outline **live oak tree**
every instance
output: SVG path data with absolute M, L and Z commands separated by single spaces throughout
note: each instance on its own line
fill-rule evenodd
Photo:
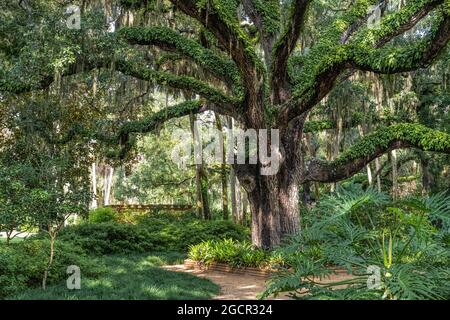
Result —
M 103 38 L 129 44 L 111 51 L 109 45 L 97 45 L 94 51 L 82 52 L 71 61 L 64 62 L 59 71 L 64 77 L 80 72 L 80 68 L 73 68 L 82 61 L 84 71 L 108 67 L 129 76 L 179 90 L 192 98 L 135 121 L 127 121 L 110 137 L 97 133 L 96 138 L 119 143 L 123 146 L 118 156 L 124 156 L 131 148 L 134 135 L 153 131 L 165 120 L 210 110 L 218 114 L 232 117 L 245 128 L 260 129 L 280 129 L 281 170 L 275 175 L 261 175 L 262 163 L 233 166 L 240 183 L 247 192 L 252 214 L 252 240 L 255 245 L 269 249 L 279 244 L 284 235 L 300 232 L 299 185 L 312 182 L 335 182 L 351 177 L 376 158 L 395 149 L 412 147 L 430 151 L 450 153 L 450 135 L 413 123 L 397 123 L 365 134 L 363 138 L 332 161 L 305 157 L 301 142 L 305 131 L 320 130 L 335 124 L 329 122 L 307 123 L 308 116 L 337 85 L 355 72 L 371 72 L 379 74 L 395 74 L 428 67 L 445 48 L 450 38 L 450 0 L 409 0 L 399 9 L 389 9 L 385 0 L 360 0 L 340 2 L 332 21 L 319 30 L 319 36 L 308 44 L 307 50 L 298 40 L 314 21 L 310 18 L 314 0 L 281 1 L 277 0 L 171 0 L 171 18 L 157 20 L 149 25 L 142 21 L 130 26 L 121 26 Z M 41 72 L 35 81 L 0 81 L 2 91 L 18 94 L 50 85 L 55 80 L 53 72 Z M 179 60 L 198 67 L 202 72 L 181 72 L 172 68 L 158 68 L 148 60 L 143 47 L 150 51 L 156 47 L 160 60 Z M 383 13 L 379 25 L 369 26 L 372 5 L 377 5 Z M 149 1 L 120 1 L 124 8 L 136 10 L 149 6 Z M 418 30 L 406 45 L 397 45 L 393 40 L 414 29 Z M 417 28 L 424 20 L 427 24 Z M 190 35 L 199 34 L 198 39 Z

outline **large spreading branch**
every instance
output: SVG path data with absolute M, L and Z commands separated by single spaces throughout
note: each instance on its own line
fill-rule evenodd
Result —
M 220 80 L 227 84 L 229 88 L 236 88 L 235 91 L 239 91 L 241 81 L 238 69 L 232 60 L 204 47 L 199 43 L 183 36 L 178 32 L 167 27 L 125 27 L 118 31 L 120 36 L 131 44 L 146 45 L 154 45 L 165 51 L 174 52 L 190 59 Z
M 264 53 L 264 57 L 267 65 L 270 65 L 271 61 L 272 51 L 275 40 L 280 28 L 280 14 L 281 8 L 279 0 L 242 0 L 241 2 L 246 13 L 256 27 L 260 35 L 259 40 Z
M 285 85 L 287 78 L 287 65 L 289 57 L 295 48 L 298 39 L 302 30 L 305 20 L 307 8 L 311 0 L 295 0 L 292 5 L 291 13 L 288 21 L 288 24 L 283 32 L 276 41 L 273 50 L 273 60 L 271 68 L 271 80 L 270 78 L 273 93 L 278 95 Z M 278 96 L 274 96 L 273 99 L 275 104 L 279 103 L 282 97 Z
M 210 103 L 221 107 L 218 112 L 224 114 L 233 114 L 239 109 L 240 105 L 239 99 L 229 95 L 218 89 L 210 86 L 204 82 L 189 76 L 178 76 L 169 72 L 157 71 L 146 65 L 142 61 L 138 62 L 132 58 L 128 59 L 123 58 L 117 59 L 111 58 L 109 59 L 99 59 L 92 63 L 84 63 L 84 69 L 76 68 L 78 62 L 68 66 L 62 74 L 64 76 L 74 75 L 80 72 L 85 72 L 93 70 L 97 68 L 109 68 L 113 62 L 115 70 L 129 76 L 146 81 L 153 82 L 157 84 L 185 91 L 201 97 Z M 2 92 L 6 92 L 15 94 L 19 94 L 34 90 L 44 89 L 52 84 L 54 80 L 54 74 L 43 75 L 39 82 L 34 84 L 24 83 L 15 84 L 13 88 L 5 85 L 1 85 Z
M 383 154 L 395 149 L 412 147 L 427 151 L 441 152 L 450 154 L 450 135 L 444 132 L 439 131 L 417 124 L 404 123 L 382 128 L 366 136 L 346 151 L 333 161 L 327 161 L 316 159 L 309 161 L 306 175 L 303 181 L 334 182 L 339 181 L 350 177 L 361 170 L 369 163 Z
M 93 135 L 95 138 L 108 144 L 115 145 L 120 144 L 120 148 L 118 152 L 109 153 L 108 157 L 123 159 L 132 148 L 134 144 L 131 135 L 136 134 L 142 134 L 151 132 L 157 129 L 165 122 L 171 119 L 185 116 L 194 113 L 199 113 L 206 109 L 206 104 L 199 100 L 192 100 L 190 101 L 186 101 L 170 107 L 165 108 L 155 113 L 150 116 L 140 120 L 126 122 L 120 126 L 116 133 L 112 135 L 99 131 L 95 132 Z
M 261 73 L 261 64 L 257 56 L 254 48 L 248 36 L 240 26 L 236 15 L 236 11 L 230 8 L 230 2 L 222 0 L 210 0 L 201 5 L 196 1 L 190 0 L 170 0 L 174 6 L 187 15 L 197 20 L 215 36 L 223 48 L 227 48 L 232 58 L 239 68 L 248 95 L 255 94 L 255 84 L 260 81 Z
M 357 52 L 354 59 L 349 63 L 355 68 L 364 71 L 369 71 L 381 74 L 390 74 L 411 71 L 426 67 L 429 63 L 433 61 L 446 46 L 450 39 L 450 16 L 444 16 L 436 28 L 431 35 L 419 41 L 400 48 L 397 47 L 383 48 L 371 51 Z
M 399 29 L 403 32 L 412 28 L 430 12 L 438 7 L 445 0 L 413 0 L 397 12 L 387 15 L 381 19 L 379 28 L 371 30 L 367 28 L 355 33 L 348 43 L 342 44 L 341 37 L 337 31 L 339 24 L 332 26 L 324 35 L 322 40 L 312 47 L 308 56 L 302 60 L 303 65 L 299 76 L 300 80 L 294 87 L 293 97 L 280 108 L 280 123 L 286 123 L 298 116 L 308 111 L 323 99 L 333 88 L 336 80 L 344 70 L 358 67 L 362 70 L 378 71 L 387 70 L 392 73 L 417 69 L 421 66 L 417 60 L 421 60 L 422 65 L 429 63 L 445 46 L 448 41 L 449 34 L 447 17 L 444 18 L 431 42 L 426 42 L 429 46 L 422 50 L 425 54 L 415 57 L 416 64 L 410 62 L 409 67 L 402 67 L 398 62 L 395 67 L 375 68 L 373 64 L 362 63 L 371 59 L 365 59 L 371 55 L 377 55 L 383 48 L 377 49 L 391 40 L 399 34 Z M 337 20 L 341 23 L 345 23 L 350 26 L 365 15 L 355 15 L 350 13 L 346 14 L 353 18 Z M 389 65 L 389 61 L 375 59 L 371 60 L 379 62 L 385 66 Z
M 116 62 L 116 70 L 133 77 L 147 81 L 153 81 L 161 85 L 190 92 L 204 98 L 211 103 L 219 105 L 225 110 L 230 110 L 230 112 L 239 108 L 239 101 L 235 98 L 227 95 L 220 90 L 217 89 L 208 85 L 204 82 L 188 76 L 177 76 L 172 73 L 152 70 L 151 68 L 143 66 L 139 63 L 130 62 L 126 60 L 120 60 Z

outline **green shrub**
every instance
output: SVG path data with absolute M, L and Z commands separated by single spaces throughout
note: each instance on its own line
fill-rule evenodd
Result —
M 29 287 L 35 287 L 41 285 L 42 278 L 47 265 L 50 249 L 50 241 L 47 239 L 29 239 L 18 243 L 14 243 L 9 246 L 0 246 L 0 299 L 6 296 L 23 290 Z M 68 277 L 66 271 L 68 266 L 73 265 L 79 266 L 84 275 L 97 275 L 103 272 L 102 265 L 94 258 L 90 257 L 80 248 L 69 243 L 65 243 L 57 240 L 55 247 L 55 255 L 52 267 L 49 274 L 48 284 L 57 282 Z
M 81 248 L 87 252 L 98 255 L 122 253 L 153 251 L 160 251 L 164 249 L 160 240 L 143 228 L 137 226 L 124 224 L 110 223 L 105 223 L 95 224 L 82 224 L 65 228 L 60 235 L 60 240 Z
M 196 245 L 190 247 L 188 255 L 190 259 L 207 264 L 210 264 L 214 262 L 225 263 L 229 264 L 232 267 L 257 267 L 261 268 L 268 267 L 271 263 L 271 255 L 266 251 L 256 248 L 248 241 L 236 241 L 232 239 L 224 239 L 222 240 L 212 240 L 204 241 Z
M 100 223 L 113 222 L 117 221 L 118 217 L 117 218 L 117 213 L 114 209 L 106 207 L 101 207 L 103 208 L 98 208 L 94 210 L 90 211 L 88 219 L 90 223 Z
M 247 229 L 227 221 L 203 221 L 191 216 L 175 215 L 165 213 L 142 217 L 137 225 L 113 223 L 83 224 L 67 227 L 60 233 L 60 239 L 74 244 L 93 254 L 109 254 L 156 251 L 175 251 L 186 252 L 190 245 L 196 244 L 204 240 L 219 240 L 225 238 L 229 238 L 242 241 L 249 239 L 249 233 Z
M 450 263 L 450 248 L 445 239 L 449 232 L 447 223 L 450 219 L 450 197 L 442 194 L 424 198 L 411 197 L 405 199 L 393 200 L 386 194 L 370 189 L 365 190 L 354 184 L 344 187 L 339 187 L 335 193 L 323 196 L 315 208 L 308 214 L 304 215 L 302 233 L 291 238 L 277 253 L 281 258 L 283 263 L 270 281 L 263 297 L 286 292 L 298 299 L 337 299 L 341 300 L 354 299 L 449 299 L 450 295 L 449 267 Z M 329 265 L 347 269 L 355 277 L 346 281 L 346 288 L 341 287 L 342 282 L 328 282 L 325 287 L 310 280 L 314 277 L 321 278 L 333 273 Z M 379 288 L 367 289 L 368 271 L 374 266 L 378 267 L 380 278 Z M 308 292 L 299 296 L 298 292 Z

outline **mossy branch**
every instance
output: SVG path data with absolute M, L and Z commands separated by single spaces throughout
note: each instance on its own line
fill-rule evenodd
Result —
M 139 63 L 132 62 L 125 60 L 118 60 L 116 66 L 116 70 L 133 77 L 148 81 L 152 81 L 160 85 L 183 90 L 197 94 L 213 104 L 222 106 L 224 110 L 234 109 L 238 109 L 239 105 L 239 101 L 235 98 L 227 95 L 218 89 L 211 87 L 205 83 L 192 77 L 186 76 L 177 76 L 167 72 L 155 71 Z
M 230 0 L 185 0 L 181 1 L 177 0 L 170 0 L 174 6 L 189 16 L 197 20 L 216 37 L 222 47 L 227 49 L 236 63 L 247 87 L 253 86 L 253 74 L 256 69 L 262 70 L 262 66 L 260 61 L 257 56 L 254 46 L 246 33 L 240 26 L 236 12 L 238 1 Z
M 290 16 L 288 20 L 288 24 L 285 28 L 283 32 L 278 38 L 275 43 L 272 53 L 271 80 L 273 88 L 273 91 L 278 91 L 279 89 L 285 83 L 287 76 L 287 66 L 289 57 L 295 48 L 298 39 L 302 30 L 304 24 L 308 6 L 311 2 L 311 0 L 294 0 L 292 6 Z
M 156 27 L 126 27 L 119 30 L 118 34 L 130 44 L 147 45 L 154 45 L 166 51 L 174 52 L 190 59 L 220 80 L 224 81 L 229 87 L 233 89 L 233 92 L 239 95 L 242 94 L 242 89 L 239 71 L 232 60 L 224 56 L 218 54 L 211 50 L 204 47 L 196 41 L 186 38 L 176 31 L 167 27 Z
M 360 171 L 366 165 L 378 157 L 385 153 L 395 149 L 412 147 L 427 151 L 432 151 L 446 153 L 450 153 L 450 134 L 432 129 L 419 124 L 405 123 L 381 128 L 363 138 L 333 161 L 326 161 L 318 159 L 311 160 L 308 165 L 308 173 L 304 181 L 334 182 L 348 178 Z
M 120 145 L 120 150 L 114 149 L 108 154 L 108 157 L 123 159 L 131 149 L 136 141 L 134 137 L 135 134 L 145 134 L 156 130 L 168 120 L 181 117 L 186 116 L 192 113 L 198 113 L 215 108 L 200 100 L 189 100 L 163 109 L 143 119 L 127 122 L 121 125 L 116 134 L 109 136 L 99 132 L 96 133 L 96 138 L 110 145 Z
M 384 74 L 390 74 L 411 71 L 428 66 L 442 51 L 446 46 L 450 39 L 450 16 L 446 15 L 441 17 L 432 30 L 430 35 L 418 41 L 402 47 L 391 47 L 378 49 L 366 50 L 357 49 L 354 53 L 354 57 L 351 63 L 353 67 L 363 71 L 369 71 Z
M 450 35 L 449 28 L 448 15 L 445 10 L 439 25 L 433 31 L 433 36 L 411 46 L 398 49 L 376 49 L 380 45 L 385 44 L 399 34 L 399 29 L 403 32 L 413 27 L 431 11 L 437 8 L 445 0 L 413 0 L 397 12 L 387 15 L 381 19 L 380 28 L 376 30 L 364 28 L 356 32 L 348 42 L 344 44 L 341 41 L 342 32 L 348 29 L 353 23 L 366 16 L 367 8 L 376 1 L 369 0 L 358 0 L 349 11 L 338 18 L 311 49 L 308 54 L 300 59 L 302 64 L 295 72 L 298 76 L 292 79 L 294 86 L 293 97 L 283 105 L 280 111 L 280 122 L 287 122 L 308 111 L 318 103 L 334 86 L 335 81 L 344 70 L 352 68 L 383 73 L 394 73 L 414 70 L 424 66 L 434 59 L 445 46 Z M 391 50 L 398 51 L 394 58 L 389 57 L 393 54 Z

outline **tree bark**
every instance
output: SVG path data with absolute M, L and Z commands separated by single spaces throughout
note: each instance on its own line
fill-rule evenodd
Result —
M 420 157 L 420 161 L 422 172 L 422 195 L 426 195 L 430 192 L 432 179 L 432 175 L 430 174 L 429 167 L 429 161 L 428 157 L 424 154 L 422 153 Z
M 42 287 L 45 291 L 46 289 L 47 281 L 50 270 L 53 263 L 54 255 L 54 247 L 56 239 L 56 233 L 50 233 L 50 254 L 47 266 L 45 272 L 44 270 L 44 274 L 42 282 Z
M 252 242 L 257 246 L 265 249 L 269 249 L 280 245 L 285 236 L 297 233 L 301 231 L 300 227 L 299 186 L 302 183 L 301 178 L 301 173 L 304 166 L 302 156 L 300 143 L 302 135 L 302 123 L 294 123 L 291 129 L 288 129 L 280 133 L 280 150 L 283 154 L 278 173 L 271 175 L 261 175 L 259 165 L 247 165 L 243 166 L 239 165 L 235 166 L 237 175 L 241 184 L 247 193 L 252 215 Z
M 255 180 L 259 181 L 251 191 L 247 190 L 249 202 L 252 214 L 252 242 L 257 246 L 265 249 L 269 249 L 278 246 L 286 235 L 294 234 L 300 231 L 300 222 L 299 193 L 298 184 L 289 179 L 287 180 L 284 174 L 288 174 L 291 179 L 296 174 L 293 170 L 282 174 L 271 176 L 258 176 Z M 285 185 L 283 181 L 289 182 Z
M 221 194 L 222 202 L 222 210 L 223 218 L 224 220 L 228 220 L 228 214 L 229 216 L 228 207 L 228 193 L 227 180 L 226 159 L 226 154 L 224 151 L 222 154 L 222 161 L 220 170 L 221 182 L 222 196 Z M 222 123 L 219 114 L 215 113 L 216 125 L 217 129 L 222 132 Z M 222 145 L 223 150 L 225 150 L 224 146 L 225 142 L 223 140 Z
M 93 196 L 91 204 L 91 208 L 95 210 L 98 206 L 97 197 L 97 175 L 96 164 L 94 161 L 92 164 L 92 173 L 91 171 L 92 177 L 92 188 Z
M 196 116 L 191 113 L 190 116 L 190 123 L 192 136 L 194 147 L 194 154 L 196 173 L 196 189 L 197 199 L 196 204 L 198 216 L 206 220 L 211 218 L 209 207 L 208 196 L 208 183 L 206 173 L 203 166 L 202 151 L 202 147 L 200 138 L 200 134 L 196 125 Z
M 104 182 L 105 186 L 104 187 L 104 206 L 106 206 L 110 205 L 111 193 L 113 176 L 114 172 L 114 168 L 110 166 L 108 171 L 108 167 L 105 168 Z

